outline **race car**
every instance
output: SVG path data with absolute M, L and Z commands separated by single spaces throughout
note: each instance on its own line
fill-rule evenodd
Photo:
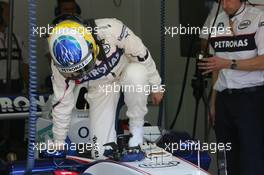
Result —
M 176 156 L 162 148 L 156 145 L 157 141 L 161 138 L 161 133 L 158 127 L 145 127 L 145 137 L 146 143 L 136 148 L 128 148 L 127 145 L 121 146 L 120 142 L 113 147 L 114 143 L 109 143 L 112 148 L 106 156 L 106 160 L 98 160 L 88 159 L 86 154 L 80 154 L 80 150 L 70 152 L 66 152 L 62 157 L 50 156 L 42 156 L 36 149 L 36 159 L 35 166 L 32 170 L 33 174 L 53 174 L 60 175 L 64 174 L 105 175 L 155 175 L 168 174 L 191 175 L 195 175 L 199 174 L 203 175 L 210 174 L 201 168 L 201 158 L 202 152 L 197 151 L 194 155 L 198 161 L 195 162 L 197 165 Z M 84 97 L 87 92 L 85 84 L 76 87 L 75 92 L 75 107 L 72 114 L 72 120 L 70 126 L 70 131 L 68 134 L 68 139 L 69 143 L 90 143 L 89 132 L 87 125 L 89 118 L 87 111 L 89 106 Z M 38 115 L 40 115 L 37 122 L 37 138 L 36 143 L 44 143 L 52 139 L 52 122 L 50 114 L 51 106 L 50 100 L 53 97 L 49 95 L 40 95 L 37 100 L 39 108 Z M 8 116 L 10 113 L 12 117 L 26 117 L 29 103 L 25 96 L 8 98 L 4 97 L 0 98 L 2 114 L 0 116 Z M 9 175 L 21 175 L 25 173 L 26 161 L 15 162 L 9 166 Z
M 37 160 L 35 166 L 33 170 L 33 174 L 39 174 L 72 175 L 76 175 L 80 174 L 87 175 L 160 175 L 164 174 L 169 175 L 207 175 L 209 174 L 202 169 L 191 163 L 182 159 L 178 158 L 167 152 L 163 149 L 158 147 L 154 144 L 142 144 L 139 150 L 131 150 L 121 155 L 121 159 L 117 159 L 112 153 L 106 160 L 95 160 L 74 156 L 68 156 L 65 158 L 54 158 L 43 160 Z M 17 163 L 11 166 L 9 175 L 20 175 L 24 174 L 25 170 L 25 164 L 21 163 Z

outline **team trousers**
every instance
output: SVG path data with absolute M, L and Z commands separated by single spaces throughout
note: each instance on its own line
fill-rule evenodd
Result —
M 234 93 L 220 92 L 217 93 L 216 102 L 216 116 L 215 125 L 217 141 L 223 143 L 231 143 L 232 150 L 226 152 L 227 164 L 228 175 L 252 175 L 263 174 L 263 168 L 264 164 L 263 157 L 263 151 L 264 147 L 263 142 L 263 133 L 264 105 L 264 88 L 258 88 L 257 90 L 251 91 L 246 92 L 240 91 Z

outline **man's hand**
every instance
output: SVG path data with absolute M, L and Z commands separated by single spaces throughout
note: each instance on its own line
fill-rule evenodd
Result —
M 159 104 L 161 101 L 163 97 L 163 92 L 157 92 L 155 93 L 151 93 L 151 98 L 153 105 L 159 105 Z
M 198 63 L 198 66 L 200 70 L 204 70 L 205 71 L 201 74 L 206 74 L 210 73 L 214 71 L 217 71 L 222 69 L 226 69 L 230 68 L 230 66 L 232 62 L 231 60 L 226 59 L 215 56 L 213 57 L 205 58 L 201 60 L 202 61 Z

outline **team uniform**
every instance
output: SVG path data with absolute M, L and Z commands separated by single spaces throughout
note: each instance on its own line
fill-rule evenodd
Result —
M 117 19 L 99 19 L 95 21 L 97 28 L 97 38 L 101 41 L 107 58 L 101 61 L 97 59 L 96 64 L 93 70 L 83 77 L 74 81 L 73 80 L 67 81 L 53 64 L 51 64 L 52 72 L 52 78 L 54 94 L 53 104 L 57 104 L 52 111 L 54 140 L 57 143 L 64 143 L 69 127 L 71 116 L 71 112 L 74 106 L 74 100 L 73 91 L 76 84 L 88 82 L 88 93 L 86 97 L 90 107 L 89 110 L 90 124 L 89 122 L 90 137 L 93 143 L 99 143 L 99 154 L 94 153 L 95 158 L 101 157 L 104 150 L 103 144 L 110 142 L 116 141 L 115 122 L 115 117 L 116 109 L 120 94 L 119 92 L 112 92 L 106 93 L 104 87 L 113 87 L 119 85 L 137 86 L 152 85 L 160 86 L 161 80 L 153 60 L 147 48 L 145 47 L 140 38 L 135 35 L 130 29 Z M 124 100 L 128 108 L 126 115 L 129 117 L 130 132 L 134 135 L 130 141 L 130 146 L 136 146 L 137 142 L 143 139 L 143 129 L 144 117 L 147 112 L 147 94 L 143 91 L 124 91 Z
M 213 88 L 217 91 L 216 102 L 216 111 L 215 120 L 217 141 L 226 143 L 231 142 L 232 144 L 232 150 L 227 152 L 227 162 L 228 174 L 235 175 L 248 175 L 263 174 L 262 169 L 263 163 L 263 118 L 264 80 L 264 71 L 244 71 L 228 69 L 222 69 L 219 73 L 218 78 Z M 264 13 L 260 10 L 251 6 L 248 6 L 244 3 L 238 11 L 236 16 L 229 19 L 229 16 L 224 12 L 219 15 L 215 24 L 218 27 L 231 27 L 234 29 L 211 38 L 211 45 L 215 52 L 215 55 L 219 57 L 232 60 L 233 59 L 240 60 L 253 58 L 264 54 Z

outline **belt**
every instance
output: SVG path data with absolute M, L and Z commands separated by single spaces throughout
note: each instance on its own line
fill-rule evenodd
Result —
M 218 92 L 222 94 L 227 94 L 229 95 L 234 94 L 238 94 L 247 93 L 256 92 L 262 90 L 264 90 L 264 85 L 262 86 L 257 86 L 244 88 L 238 89 L 226 89 L 221 92 Z

